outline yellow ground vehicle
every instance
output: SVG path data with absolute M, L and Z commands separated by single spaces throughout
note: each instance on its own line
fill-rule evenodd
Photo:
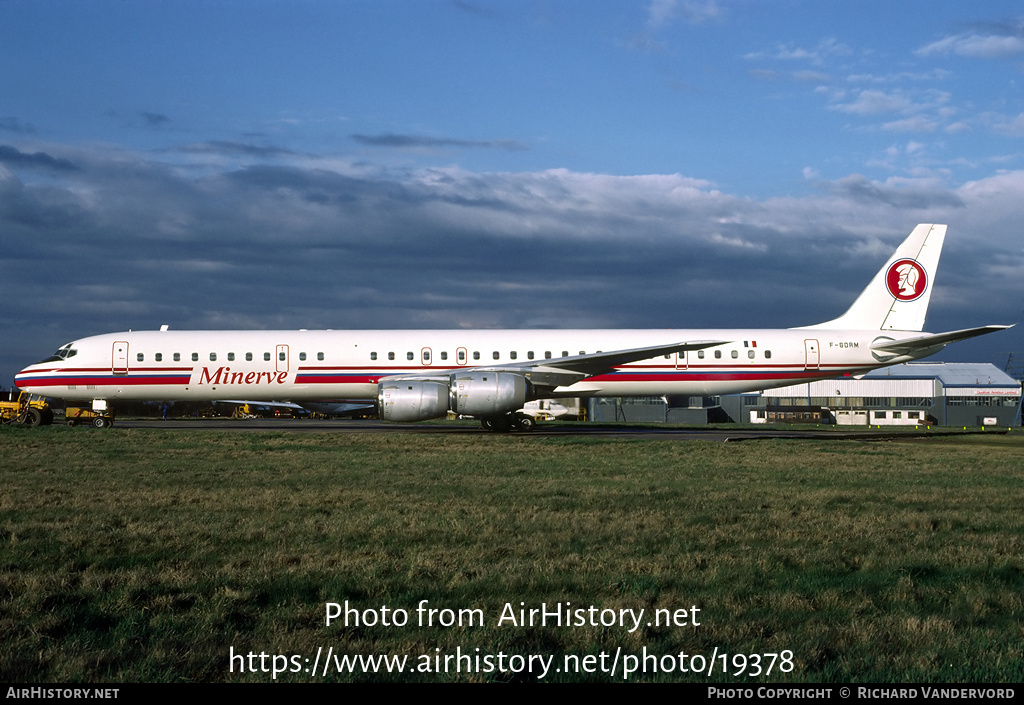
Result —
M 108 411 L 95 411 L 86 407 L 79 407 L 67 406 L 65 412 L 65 424 L 68 426 L 75 426 L 79 424 L 90 424 L 97 428 L 108 428 L 113 425 L 114 419 L 113 415 Z
M 0 402 L 0 422 L 7 424 L 17 423 L 29 426 L 48 425 L 53 423 L 53 413 L 45 399 L 23 392 L 19 393 L 17 400 L 13 400 L 13 391 L 9 400 Z

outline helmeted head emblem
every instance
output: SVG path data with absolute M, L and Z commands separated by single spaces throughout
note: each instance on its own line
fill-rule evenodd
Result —
M 927 273 L 919 263 L 911 259 L 901 259 L 890 265 L 886 275 L 886 284 L 889 292 L 897 301 L 912 301 L 917 299 L 925 292 L 928 282 Z

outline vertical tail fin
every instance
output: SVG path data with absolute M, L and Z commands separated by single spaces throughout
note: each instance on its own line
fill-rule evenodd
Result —
M 935 275 L 947 227 L 941 224 L 919 224 L 875 276 L 846 313 L 839 318 L 807 328 L 831 329 L 922 331 L 934 283 Z

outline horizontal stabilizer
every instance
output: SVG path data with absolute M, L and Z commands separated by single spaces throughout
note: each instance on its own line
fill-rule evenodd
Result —
M 898 354 L 911 354 L 917 351 L 933 348 L 940 347 L 953 342 L 964 340 L 1013 327 L 1012 325 L 991 325 L 979 327 L 928 335 L 905 339 L 872 344 L 871 349 L 875 351 L 888 352 Z

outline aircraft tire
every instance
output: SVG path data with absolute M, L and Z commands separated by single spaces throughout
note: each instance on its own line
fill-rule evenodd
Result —
M 516 415 L 513 425 L 516 430 L 522 432 L 529 432 L 535 430 L 537 424 L 535 419 L 531 416 L 524 414 Z

